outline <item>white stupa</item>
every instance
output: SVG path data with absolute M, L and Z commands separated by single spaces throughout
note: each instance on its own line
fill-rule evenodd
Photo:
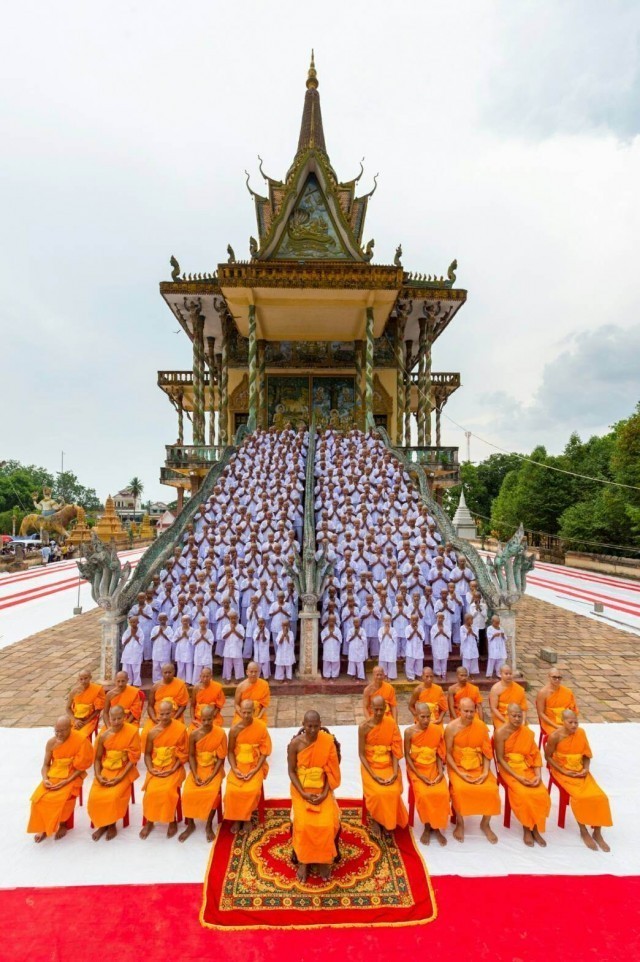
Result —
M 458 506 L 454 515 L 453 521 L 458 537 L 468 540 L 474 540 L 477 536 L 476 524 L 466 504 L 464 493 L 464 488 L 462 487 Z

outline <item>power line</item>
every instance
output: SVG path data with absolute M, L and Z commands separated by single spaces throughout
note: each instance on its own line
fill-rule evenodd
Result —
M 469 430 L 441 410 L 441 415 L 465 433 L 503 453 L 516 457 L 522 460 L 546 469 L 581 479 L 640 492 L 640 487 L 606 479 L 588 476 L 552 465 L 537 461 L 527 456 L 506 449 L 480 436 Z M 430 407 L 432 400 L 415 384 L 417 393 L 423 398 L 427 398 Z M 402 371 L 410 378 L 410 373 L 403 364 Z

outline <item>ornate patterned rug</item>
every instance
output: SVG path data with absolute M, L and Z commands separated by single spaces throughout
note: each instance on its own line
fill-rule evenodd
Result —
M 200 920 L 205 927 L 217 929 L 304 929 L 337 926 L 357 927 L 419 925 L 433 921 L 437 915 L 435 899 L 426 867 L 409 829 L 398 829 L 391 838 L 374 841 L 361 823 L 361 802 L 351 800 L 339 800 L 342 824 L 339 845 L 342 860 L 334 867 L 329 881 L 310 874 L 305 884 L 298 881 L 292 858 L 290 800 L 273 800 L 266 801 L 265 824 L 256 826 L 247 834 L 239 837 L 231 834 L 229 822 L 224 821 L 214 843 L 205 879 Z

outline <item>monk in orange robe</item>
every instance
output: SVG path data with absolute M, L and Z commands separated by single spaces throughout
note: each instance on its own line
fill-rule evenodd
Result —
M 271 753 L 272 747 L 266 723 L 262 720 L 254 718 L 254 702 L 245 698 L 240 705 L 240 721 L 230 729 L 228 754 L 230 769 L 227 779 L 224 802 L 224 818 L 234 821 L 230 829 L 233 834 L 242 833 L 248 830 L 252 814 L 258 805 L 264 780 L 268 772 L 267 759 Z
M 133 724 L 139 727 L 140 720 L 143 708 L 143 699 L 140 693 L 140 689 L 135 686 L 129 684 L 129 677 L 126 671 L 119 671 L 115 677 L 115 686 L 107 692 L 103 714 L 103 719 L 105 726 L 109 726 L 111 708 L 119 705 L 124 709 L 125 715 L 124 721 L 129 724 Z
M 490 692 L 489 699 L 491 718 L 495 732 L 507 722 L 507 712 L 509 704 L 518 704 L 522 710 L 525 724 L 528 705 L 524 688 L 513 680 L 513 670 L 509 664 L 505 663 L 500 670 L 500 680 L 493 685 Z
M 139 729 L 137 725 L 125 722 L 125 710 L 120 704 L 111 708 L 109 727 L 102 731 L 98 737 L 95 749 L 94 768 L 95 776 L 87 803 L 87 811 L 92 822 L 96 829 L 91 837 L 97 842 L 104 834 L 109 841 L 117 835 L 116 822 L 124 817 L 131 797 L 131 784 L 139 777 L 137 766 L 141 753 Z
M 456 669 L 456 675 L 457 681 L 448 689 L 447 697 L 450 720 L 460 717 L 460 702 L 465 698 L 470 698 L 476 707 L 476 715 L 482 722 L 483 718 L 483 712 L 482 705 L 483 699 L 478 687 L 469 681 L 469 674 L 467 668 L 461 666 Z
M 562 726 L 550 735 L 545 747 L 545 755 L 554 778 L 569 794 L 571 809 L 578 823 L 581 836 L 587 847 L 593 850 L 600 849 L 608 853 L 610 849 L 602 835 L 601 827 L 613 825 L 608 798 L 590 773 L 590 762 L 592 754 L 586 734 L 579 726 L 577 714 L 567 708 L 562 715 Z M 591 835 L 587 828 L 589 824 L 594 829 Z
M 420 841 L 424 844 L 429 845 L 432 832 L 441 846 L 448 844 L 443 832 L 448 823 L 450 811 L 450 801 L 449 790 L 444 774 L 444 763 L 446 759 L 446 749 L 444 739 L 444 730 L 441 725 L 433 721 L 429 704 L 418 701 L 415 707 L 416 717 L 415 724 L 406 728 L 404 736 L 404 751 L 407 768 L 407 774 L 412 786 L 419 816 L 424 824 L 424 828 Z
M 562 713 L 567 709 L 579 714 L 573 691 L 569 688 L 562 685 L 562 671 L 555 666 L 548 673 L 549 682 L 540 691 L 536 698 L 536 707 L 541 727 L 547 736 L 562 726 Z
M 417 703 L 424 703 L 429 706 L 432 723 L 439 724 L 446 713 L 448 705 L 444 692 L 441 686 L 434 682 L 434 675 L 432 667 L 425 667 L 421 676 L 421 680 L 412 692 L 408 706 L 415 719 L 417 715 Z
M 63 838 L 67 831 L 67 822 L 73 813 L 77 797 L 93 757 L 92 745 L 77 729 L 73 729 L 71 718 L 66 714 L 55 722 L 54 736 L 47 741 L 42 769 L 42 781 L 31 797 L 31 809 L 27 832 L 35 834 L 35 842 L 40 843 L 48 836 L 53 836 L 57 840 Z
M 186 824 L 185 830 L 179 835 L 179 841 L 184 842 L 195 830 L 195 818 L 205 821 L 205 833 L 208 842 L 214 839 L 213 818 L 219 803 L 222 783 L 224 776 L 224 761 L 227 755 L 227 736 L 223 729 L 216 723 L 219 713 L 215 705 L 206 704 L 201 707 L 199 726 L 189 734 L 189 772 L 182 790 L 182 808 Z
M 302 731 L 293 738 L 288 747 L 288 768 L 291 785 L 293 836 L 293 847 L 299 881 L 304 883 L 311 868 L 315 865 L 321 878 L 328 879 L 332 865 L 338 853 L 336 841 L 340 828 L 340 817 L 339 808 L 333 793 L 341 781 L 338 747 L 334 736 L 321 728 L 321 720 L 318 712 L 311 710 L 305 713 Z
M 240 682 L 236 689 L 234 701 L 235 711 L 232 722 L 232 726 L 238 724 L 241 719 L 240 705 L 245 700 L 252 700 L 255 706 L 254 719 L 268 724 L 267 710 L 270 703 L 270 686 L 264 678 L 259 678 L 260 668 L 256 662 L 248 662 L 246 669 L 246 678 Z
M 380 696 L 375 696 L 372 701 L 373 716 L 359 725 L 359 753 L 365 802 L 372 819 L 371 834 L 380 839 L 383 828 L 392 832 L 397 826 L 404 827 L 408 824 L 408 814 L 402 800 L 402 779 L 398 763 L 402 755 L 402 742 L 398 726 L 391 716 L 386 713 L 386 701 Z
M 205 706 L 210 706 L 214 709 L 213 716 L 213 723 L 217 726 L 223 727 L 223 720 L 221 712 L 226 700 L 222 685 L 212 680 L 212 668 L 205 667 L 201 670 L 199 683 L 193 687 L 191 697 L 191 706 L 192 722 L 188 729 L 190 733 L 199 727 L 201 723 L 202 712 Z
M 104 689 L 101 685 L 92 682 L 92 674 L 87 670 L 82 670 L 78 676 L 78 683 L 71 691 L 68 698 L 66 708 L 74 729 L 80 732 L 83 737 L 91 737 L 96 730 L 100 714 L 104 707 L 106 695 Z
M 372 717 L 371 701 L 375 696 L 379 695 L 384 698 L 386 705 L 386 713 L 390 715 L 397 723 L 397 700 L 394 686 L 389 683 L 386 679 L 386 673 L 384 668 L 379 665 L 373 668 L 372 677 L 372 682 L 365 687 L 363 694 L 363 712 L 366 717 Z
M 448 725 L 445 731 L 445 742 L 447 750 L 447 762 L 452 803 L 456 817 L 456 826 L 452 835 L 459 842 L 464 842 L 464 816 L 482 815 L 480 827 L 490 843 L 495 844 L 498 840 L 490 825 L 490 816 L 500 814 L 501 806 L 496 778 L 490 770 L 490 762 L 493 754 L 487 726 L 476 716 L 476 707 L 473 701 L 465 698 L 459 704 L 460 716 Z
M 184 681 L 175 677 L 175 668 L 170 662 L 162 666 L 162 681 L 153 685 L 149 692 L 147 708 L 148 718 L 143 728 L 142 735 L 142 750 L 145 751 L 147 735 L 160 719 L 156 709 L 163 701 L 170 701 L 172 705 L 173 719 L 184 725 L 183 715 L 190 701 L 187 687 Z
M 179 789 L 185 777 L 184 765 L 188 757 L 188 739 L 186 730 L 182 722 L 174 718 L 174 706 L 172 701 L 167 699 L 159 703 L 157 726 L 151 729 L 147 738 L 144 758 L 147 774 L 144 786 L 143 814 L 146 821 L 140 832 L 140 838 L 146 839 L 154 827 L 156 821 L 168 824 L 167 837 L 172 837 L 177 833 L 176 811 Z
M 542 837 L 551 805 L 549 794 L 541 779 L 542 760 L 532 731 L 523 722 L 523 712 L 518 704 L 510 704 L 507 710 L 507 723 L 499 728 L 494 734 L 494 745 L 500 776 L 505 784 L 511 809 L 523 827 L 523 842 L 530 848 L 536 843 L 542 847 L 546 847 L 546 842 Z

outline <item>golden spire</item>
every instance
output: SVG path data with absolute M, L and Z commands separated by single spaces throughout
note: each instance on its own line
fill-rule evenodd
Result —
M 317 73 L 316 71 L 314 59 L 314 51 L 312 47 L 310 66 L 307 79 L 306 84 L 307 89 L 317 89 L 318 87 Z
M 311 148 L 318 149 L 326 153 L 318 89 L 318 82 L 313 49 L 306 84 L 305 99 L 298 146 L 298 153 Z

